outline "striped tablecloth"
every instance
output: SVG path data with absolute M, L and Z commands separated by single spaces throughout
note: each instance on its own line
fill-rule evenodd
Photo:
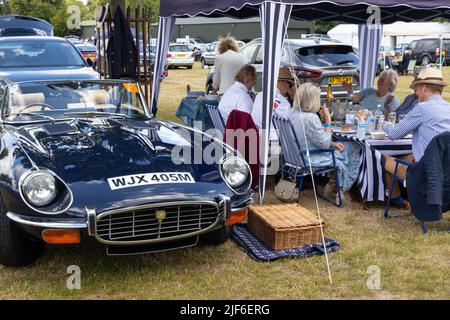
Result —
M 386 186 L 384 164 L 384 159 L 381 155 L 403 155 L 412 153 L 412 139 L 390 140 L 375 140 L 368 138 L 361 140 L 356 137 L 356 134 L 333 133 L 333 138 L 337 141 L 351 141 L 360 144 L 362 148 L 359 175 L 357 183 L 364 200 L 369 201 L 385 201 L 385 192 Z

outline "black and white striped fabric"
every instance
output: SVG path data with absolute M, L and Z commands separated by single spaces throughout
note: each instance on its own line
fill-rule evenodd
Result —
M 334 133 L 333 138 L 338 141 L 349 141 L 360 144 L 362 147 L 362 152 L 361 156 L 359 174 L 357 182 L 359 189 L 364 200 L 369 201 L 385 201 L 385 192 L 386 186 L 383 154 L 393 156 L 411 154 L 412 152 L 412 139 L 390 140 L 374 140 L 370 139 L 362 140 L 358 139 L 355 134 L 348 134 Z
M 376 75 L 378 60 L 378 55 L 383 33 L 383 25 L 365 24 L 360 24 L 358 28 L 359 36 L 360 64 L 360 90 L 367 88 L 373 87 L 374 81 Z
M 291 125 L 290 121 L 281 117 L 273 115 L 273 123 L 276 129 L 279 140 L 282 150 L 285 163 L 292 165 L 299 168 L 303 166 L 301 159 L 300 149 L 297 142 L 295 144 L 296 137 Z
M 159 17 L 158 26 L 158 34 L 156 46 L 154 69 L 153 72 L 151 109 L 153 114 L 156 115 L 157 109 L 157 104 L 159 95 L 160 87 L 160 76 L 164 70 L 170 42 L 172 31 L 174 27 L 176 18 L 174 17 Z
M 260 134 L 261 136 L 261 156 L 262 154 L 259 182 L 259 186 L 260 200 L 264 199 L 265 187 L 267 174 L 268 156 L 270 145 L 270 141 L 269 137 L 272 120 L 273 102 L 275 98 L 275 90 L 278 76 L 281 54 L 282 44 L 285 38 L 288 24 L 292 8 L 292 5 L 270 2 L 265 2 L 260 5 L 260 13 L 262 33 L 262 47 L 264 48 L 262 88 L 263 101 L 262 106 L 262 122 Z
M 223 138 L 223 135 L 225 131 L 225 124 L 219 110 L 217 105 L 210 104 L 206 103 L 205 106 L 207 110 L 212 122 L 215 129 L 219 130 Z

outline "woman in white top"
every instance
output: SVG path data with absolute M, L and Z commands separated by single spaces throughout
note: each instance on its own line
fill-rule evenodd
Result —
M 329 111 L 325 106 L 321 108 L 320 103 L 320 98 L 321 90 L 315 83 L 307 82 L 299 86 L 294 102 L 294 107 L 288 112 L 288 118 L 292 125 L 299 144 L 302 151 L 308 146 L 309 150 L 320 149 L 327 149 L 332 148 L 336 150 L 335 155 L 336 164 L 338 168 L 339 186 L 341 190 L 345 192 L 349 190 L 357 179 L 359 172 L 359 165 L 361 148 L 355 143 L 342 143 L 332 141 L 331 122 L 331 116 Z M 333 164 L 331 153 L 310 154 L 311 166 L 329 166 Z M 330 180 L 325 189 L 326 195 L 336 193 L 335 189 L 336 185 L 336 175 L 331 175 Z M 325 124 L 322 124 L 317 114 L 318 110 L 325 117 Z M 351 198 L 350 194 L 345 194 L 347 199 Z
M 256 82 L 256 70 L 253 66 L 249 65 L 244 65 L 238 72 L 235 77 L 235 81 L 232 86 L 228 89 L 220 100 L 218 108 L 221 115 L 226 125 L 228 117 L 233 110 L 237 110 L 245 112 L 251 114 L 253 106 L 253 101 L 249 93 L 250 90 L 252 89 Z
M 218 54 L 215 59 L 215 72 L 213 78 L 213 88 L 217 91 L 219 95 L 223 94 L 233 85 L 235 76 L 239 69 L 247 63 L 243 55 L 239 54 L 239 48 L 234 38 L 229 36 L 222 38 L 218 46 Z

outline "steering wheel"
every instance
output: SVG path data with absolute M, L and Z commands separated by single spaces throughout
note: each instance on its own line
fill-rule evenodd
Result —
M 32 104 L 28 104 L 24 109 L 23 108 L 21 112 L 23 112 L 32 107 L 37 106 L 41 106 L 41 109 L 38 111 L 43 111 L 47 108 L 51 110 L 53 110 L 55 109 L 51 106 L 47 104 L 43 103 L 30 103 Z

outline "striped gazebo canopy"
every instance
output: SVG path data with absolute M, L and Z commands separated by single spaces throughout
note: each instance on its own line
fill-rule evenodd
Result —
M 430 21 L 440 17 L 450 19 L 450 0 L 336 0 L 323 1 L 319 0 L 165 0 L 160 2 L 160 13 L 154 75 L 161 74 L 164 66 L 173 27 L 177 17 L 190 17 L 197 16 L 247 18 L 257 16 L 261 17 L 262 40 L 264 48 L 264 59 L 262 83 L 263 91 L 263 109 L 261 154 L 262 156 L 259 181 L 260 199 L 264 198 L 267 169 L 269 141 L 269 131 L 271 124 L 273 103 L 280 60 L 282 44 L 286 34 L 288 19 L 330 21 L 359 24 L 360 50 L 360 68 L 361 88 L 372 86 L 375 75 L 377 58 L 382 34 L 382 24 L 387 24 L 399 21 Z M 154 76 L 152 90 L 152 111 L 156 114 L 160 83 L 159 78 Z

